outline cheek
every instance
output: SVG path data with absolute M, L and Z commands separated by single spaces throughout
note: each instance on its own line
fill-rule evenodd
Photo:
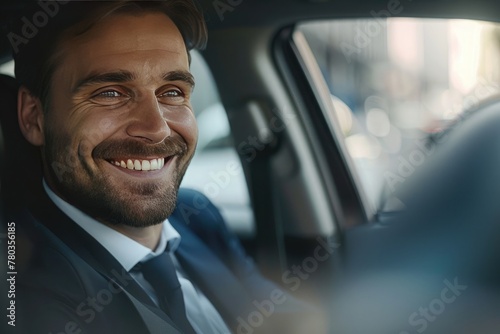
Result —
M 97 108 L 89 103 L 85 102 L 77 105 L 78 106 L 73 111 L 73 116 L 75 136 L 79 138 L 80 146 L 85 147 L 85 151 L 88 152 L 96 146 L 110 138 L 121 129 L 127 120 L 127 114 L 123 112 L 112 111 L 105 108 Z
M 51 103 L 49 113 L 49 117 L 45 125 L 51 133 L 52 137 L 56 138 L 54 144 L 58 146 L 60 152 L 62 148 L 65 155 L 69 155 L 74 159 L 87 159 L 92 156 L 92 153 L 95 147 L 112 136 L 124 122 L 124 113 L 112 113 L 107 110 L 101 110 L 90 103 L 77 97 L 71 98 L 72 94 L 67 89 L 71 85 L 61 79 L 59 80 L 53 80 L 54 83 L 51 90 Z M 69 79 L 72 76 L 67 73 Z
M 88 152 L 101 143 L 106 140 L 116 131 L 115 127 L 118 122 L 110 117 L 104 117 L 106 118 L 88 119 L 78 125 L 78 132 L 80 139 L 82 149 L 85 148 L 85 151 Z
M 83 118 L 68 120 L 67 124 L 61 124 L 56 128 L 51 131 L 60 139 L 58 145 L 64 145 L 64 150 L 65 154 L 72 157 L 72 159 L 84 160 L 88 160 L 92 158 L 94 149 L 100 144 L 110 138 L 116 131 L 115 125 L 117 121 L 110 117 L 105 118 Z
M 175 117 L 167 117 L 167 122 L 170 128 L 181 136 L 186 142 L 191 150 L 195 146 L 197 141 L 198 135 L 198 130 L 195 116 L 190 109 L 175 114 Z

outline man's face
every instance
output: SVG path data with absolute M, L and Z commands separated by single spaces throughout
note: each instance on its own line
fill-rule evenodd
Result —
M 197 135 L 196 123 L 190 103 L 190 96 L 194 83 L 190 73 L 187 53 L 181 34 L 171 20 L 163 14 L 149 13 L 140 15 L 116 14 L 100 22 L 82 35 L 62 43 L 61 56 L 50 87 L 50 108 L 46 113 L 44 124 L 45 143 L 42 149 L 44 160 L 45 176 L 50 186 L 59 196 L 101 222 L 138 227 L 149 226 L 160 223 L 168 217 L 174 208 L 178 187 L 195 150 Z

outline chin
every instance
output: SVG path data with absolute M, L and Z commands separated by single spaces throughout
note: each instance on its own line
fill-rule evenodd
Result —
M 99 215 L 96 211 L 97 216 L 99 216 L 101 221 L 105 221 L 112 225 L 121 225 L 140 228 L 152 226 L 163 223 L 171 215 L 174 210 L 176 205 L 178 188 L 170 186 L 159 194 L 144 196 L 132 196 L 126 199 L 116 197 L 108 201 L 107 204 L 99 209 Z

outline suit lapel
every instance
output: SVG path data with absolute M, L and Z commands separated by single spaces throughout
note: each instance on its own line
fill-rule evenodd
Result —
M 136 308 L 140 301 L 146 308 L 171 325 L 175 327 L 174 322 L 160 309 L 156 306 L 148 295 L 138 283 L 105 248 L 84 230 L 63 213 L 48 197 L 44 197 L 33 210 L 36 217 L 52 232 L 88 264 L 103 276 L 114 281 L 126 291 L 127 297 L 131 295 L 135 297 L 136 301 L 131 300 Z M 142 317 L 144 312 L 140 312 Z
M 182 267 L 188 275 L 190 280 L 198 286 L 213 304 L 230 327 L 237 328 L 237 317 L 247 317 L 252 300 L 245 287 L 223 263 L 205 244 L 202 240 L 191 231 L 184 223 L 172 216 L 168 219 L 181 236 L 181 242 L 176 252 L 176 255 Z

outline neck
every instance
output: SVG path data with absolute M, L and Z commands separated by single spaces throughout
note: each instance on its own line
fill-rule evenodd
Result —
M 128 237 L 132 239 L 146 247 L 154 251 L 157 247 L 159 243 L 163 224 L 164 223 L 156 225 L 147 227 L 135 227 L 120 225 L 114 225 L 106 224 L 107 226 Z

